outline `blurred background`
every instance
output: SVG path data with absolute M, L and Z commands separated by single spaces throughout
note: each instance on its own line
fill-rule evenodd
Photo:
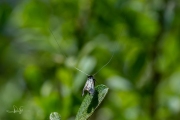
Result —
M 88 74 L 92 74 L 98 71 L 103 65 L 107 63 L 114 52 L 113 60 L 95 76 L 96 84 L 104 84 L 108 86 L 109 90 L 108 94 L 91 118 L 91 120 L 180 120 L 180 54 L 179 50 L 180 46 L 180 1 L 176 0 L 104 0 L 102 1 L 88 0 L 2 0 L 0 2 L 0 120 L 48 120 L 51 112 L 58 112 L 61 116 L 62 120 L 73 120 L 84 97 L 81 97 L 83 87 L 88 77 L 72 67 L 76 67 L 82 70 Z M 7 110 L 14 111 L 13 104 L 19 109 L 23 105 L 23 111 L 21 114 L 17 113 L 8 113 Z

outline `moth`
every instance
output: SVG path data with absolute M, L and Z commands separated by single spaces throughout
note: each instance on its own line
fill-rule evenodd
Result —
M 102 70 L 108 63 L 109 65 L 109 63 L 113 57 L 114 56 L 114 52 L 113 54 L 108 62 L 102 67 L 94 74 L 93 75 L 89 75 L 86 73 L 75 67 L 74 68 L 83 73 L 87 75 L 87 80 L 85 84 L 82 92 L 82 96 L 84 96 L 84 92 L 87 91 L 89 94 L 94 95 L 95 91 L 95 81 L 96 81 L 94 77 L 100 70 L 101 72 L 101 68 Z
M 87 80 L 83 89 L 82 96 L 84 96 L 84 92 L 87 91 L 90 93 L 88 94 L 94 95 L 95 91 L 94 86 L 95 88 L 95 80 L 93 76 L 91 75 L 89 76 L 87 76 Z
M 100 70 L 101 72 L 101 68 L 102 70 L 106 65 L 110 64 L 109 63 L 112 59 L 114 55 L 114 52 L 111 57 L 107 63 L 99 69 L 96 73 L 92 75 L 88 75 L 88 74 L 79 69 L 74 66 L 73 67 L 77 70 L 81 72 L 86 75 L 87 75 L 87 80 L 85 84 L 82 92 L 82 95 L 83 97 L 86 90 L 89 94 L 94 95 L 95 91 L 95 81 L 96 81 L 94 77 Z M 53 36 L 59 47 L 60 49 L 60 46 L 55 37 L 50 29 L 49 29 Z M 65 56 L 67 59 L 66 55 Z

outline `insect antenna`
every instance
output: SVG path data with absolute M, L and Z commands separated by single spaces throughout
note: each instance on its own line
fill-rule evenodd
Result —
M 61 49 L 60 45 L 54 35 L 50 28 L 49 29 L 49 30 L 54 38 L 59 47 L 59 49 Z M 73 66 L 73 68 L 74 68 L 84 74 L 88 76 L 90 75 L 86 73 L 81 70 L 80 69 Z M 66 58 L 68 57 L 66 56 L 64 52 L 65 59 Z
M 90 76 L 90 75 L 77 68 L 73 66 L 75 69 L 83 73 L 88 76 Z
M 111 57 L 107 63 L 103 66 L 94 74 L 92 75 L 94 76 L 101 71 L 104 67 L 108 65 L 112 59 L 114 55 L 114 52 Z

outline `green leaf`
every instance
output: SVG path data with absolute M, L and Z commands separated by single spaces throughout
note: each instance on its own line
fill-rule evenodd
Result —
M 93 113 L 95 110 L 103 100 L 105 97 L 107 93 L 109 88 L 108 88 L 104 85 L 99 85 L 95 87 L 95 94 L 93 95 L 87 94 L 84 99 L 82 103 L 76 116 L 76 119 L 74 120 L 85 120 L 89 118 Z
M 52 112 L 50 115 L 50 120 L 61 120 L 61 119 L 60 115 L 56 112 Z

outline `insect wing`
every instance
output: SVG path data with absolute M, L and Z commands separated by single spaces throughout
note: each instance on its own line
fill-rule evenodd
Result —
M 83 96 L 85 91 L 88 91 L 89 93 L 89 94 L 93 95 L 95 91 L 94 86 L 95 86 L 95 82 L 93 77 L 89 76 L 91 77 L 88 77 L 88 78 L 83 89 L 83 91 L 82 96 Z

